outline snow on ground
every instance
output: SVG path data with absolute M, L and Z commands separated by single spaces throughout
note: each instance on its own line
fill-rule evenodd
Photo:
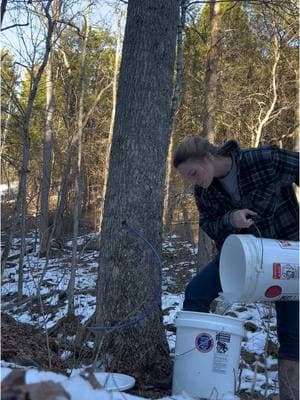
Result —
M 89 382 L 82 377 L 78 372 L 74 374 L 69 378 L 64 375 L 51 372 L 41 371 L 31 369 L 26 372 L 25 379 L 25 384 L 42 383 L 40 382 L 50 381 L 61 384 L 66 391 L 71 395 L 72 400 L 115 400 L 124 399 L 128 400 L 141 399 L 143 398 L 135 396 L 115 390 L 111 390 L 109 391 L 104 388 L 98 389 L 93 389 Z M 1 381 L 11 372 L 12 368 L 18 367 L 14 365 L 10 365 L 10 367 L 1 366 Z
M 41 383 L 46 381 L 50 381 L 61 384 L 65 391 L 70 395 L 72 400 L 141 400 L 146 399 L 143 397 L 132 395 L 116 389 L 118 381 L 116 382 L 118 375 L 116 374 L 117 378 L 114 378 L 113 374 L 108 374 L 108 376 L 100 381 L 103 386 L 101 389 L 93 389 L 89 382 L 82 377 L 77 371 L 68 378 L 63 375 L 51 372 L 39 371 L 31 369 L 26 372 L 25 379 L 25 383 L 28 384 Z M 161 400 L 192 400 L 194 399 L 187 394 L 183 393 L 180 395 L 175 395 L 161 398 Z M 13 370 L 10 368 L 19 368 L 15 365 L 10 365 L 10 367 L 1 366 L 1 381 Z M 226 395 L 222 400 L 239 400 L 239 397 L 234 395 Z M 120 373 L 119 377 L 123 377 Z
M 51 328 L 63 317 L 67 315 L 67 301 L 61 302 L 59 298 L 59 293 L 67 289 L 70 274 L 72 241 L 67 243 L 63 254 L 58 258 L 51 258 L 47 264 L 45 259 L 38 256 L 38 240 L 32 235 L 27 241 L 28 252 L 25 258 L 24 275 L 24 295 L 29 296 L 37 295 L 37 288 L 43 275 L 41 294 L 49 296 L 44 300 L 48 310 L 44 315 L 40 315 L 38 309 L 28 307 L 24 304 L 20 306 L 12 301 L 12 297 L 17 291 L 17 279 L 18 259 L 20 240 L 15 239 L 9 258 L 9 264 L 4 273 L 3 285 L 1 289 L 2 299 L 2 311 L 12 315 L 16 320 L 44 328 Z M 274 312 L 270 314 L 270 306 L 265 304 L 234 304 L 225 312 L 243 320 L 250 326 L 242 342 L 242 353 L 243 359 L 239 387 L 241 391 L 251 392 L 255 391 L 265 396 L 278 392 L 278 388 L 276 367 L 277 361 L 274 355 L 270 356 L 266 351 L 266 342 L 271 341 L 276 347 L 277 341 L 275 332 L 276 320 Z M 176 314 L 182 307 L 184 287 L 196 271 L 195 260 L 195 247 L 189 243 L 180 241 L 176 235 L 172 235 L 165 240 L 163 247 L 165 258 L 163 265 L 163 286 L 162 305 L 167 337 L 172 355 L 175 350 L 175 338 L 174 319 Z M 95 293 L 98 251 L 85 250 L 85 245 L 96 237 L 92 234 L 80 237 L 78 241 L 81 247 L 78 253 L 79 257 L 79 263 L 76 277 L 75 308 L 75 314 L 81 317 L 81 324 L 94 314 L 96 302 Z M 93 391 L 93 398 L 88 392 L 93 389 L 87 388 L 80 376 L 73 376 L 68 380 L 63 376 L 54 375 L 61 383 L 72 392 L 72 399 L 88 400 L 95 399 L 118 398 L 118 392 L 106 392 L 102 389 L 97 395 Z M 27 379 L 49 379 L 49 372 L 40 372 L 31 370 Z M 3 379 L 8 372 L 10 367 L 4 364 L 1 372 Z M 176 257 L 180 247 L 184 251 L 185 257 Z M 67 351 L 60 356 L 64 359 L 71 356 Z M 182 396 L 173 396 L 172 399 L 189 398 Z M 122 394 L 122 399 L 135 397 Z M 75 388 L 80 386 L 80 395 Z M 185 259 L 189 253 L 190 260 Z M 87 345 L 92 348 L 93 343 Z

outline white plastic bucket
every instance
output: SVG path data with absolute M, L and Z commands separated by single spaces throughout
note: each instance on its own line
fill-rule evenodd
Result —
M 135 379 L 131 376 L 119 373 L 103 372 L 95 372 L 94 374 L 97 380 L 105 390 L 110 391 L 123 391 L 127 390 L 131 388 L 135 385 Z
M 221 400 L 227 397 L 234 394 L 239 373 L 240 352 L 241 342 L 244 332 L 243 321 L 229 317 L 206 313 L 183 311 L 177 313 L 175 321 L 176 327 L 176 342 L 172 394 L 177 395 L 184 392 L 193 397 L 198 398 Z
M 225 241 L 221 250 L 220 259 L 220 277 L 224 300 L 230 302 L 236 302 L 240 301 L 245 302 L 264 301 L 287 300 L 298 300 L 299 296 L 299 242 L 257 238 L 252 235 L 230 235 Z

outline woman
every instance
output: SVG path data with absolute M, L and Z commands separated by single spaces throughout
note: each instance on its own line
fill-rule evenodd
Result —
M 299 164 L 298 153 L 281 149 L 276 146 L 270 146 L 248 149 L 241 149 L 237 142 L 231 140 L 220 147 L 215 146 L 199 136 L 192 136 L 184 139 L 177 147 L 174 154 L 173 162 L 174 166 L 181 176 L 195 186 L 195 197 L 200 216 L 200 226 L 214 240 L 219 251 L 224 241 L 228 235 L 233 233 L 257 235 L 257 227 L 263 238 L 268 238 L 299 241 L 299 216 L 297 199 L 294 192 L 293 183 L 298 184 L 299 170 Z M 299 399 L 298 381 L 299 339 L 299 302 L 293 301 L 278 302 L 275 303 L 277 318 L 277 329 L 279 344 L 279 376 L 280 400 Z M 218 257 L 206 266 L 188 285 L 185 292 L 184 310 L 203 312 L 208 312 L 210 304 L 218 295 L 221 290 L 218 261 Z

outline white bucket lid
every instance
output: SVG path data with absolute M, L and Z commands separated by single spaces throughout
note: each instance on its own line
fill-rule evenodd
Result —
M 101 372 L 95 372 L 94 374 L 99 383 L 108 391 L 123 391 L 132 388 L 135 384 L 135 379 L 131 376 L 119 373 Z

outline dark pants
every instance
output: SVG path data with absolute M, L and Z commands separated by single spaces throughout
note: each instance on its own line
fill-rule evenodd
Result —
M 195 276 L 187 286 L 185 293 L 185 299 L 183 305 L 183 309 L 187 311 L 205 312 L 209 312 L 209 307 L 211 303 L 218 295 L 222 291 L 220 282 L 218 262 L 212 260 L 200 273 Z M 275 303 L 277 318 L 277 331 L 279 343 L 280 344 L 278 358 L 297 360 L 299 359 L 299 302 L 286 301 L 282 302 L 279 301 Z

